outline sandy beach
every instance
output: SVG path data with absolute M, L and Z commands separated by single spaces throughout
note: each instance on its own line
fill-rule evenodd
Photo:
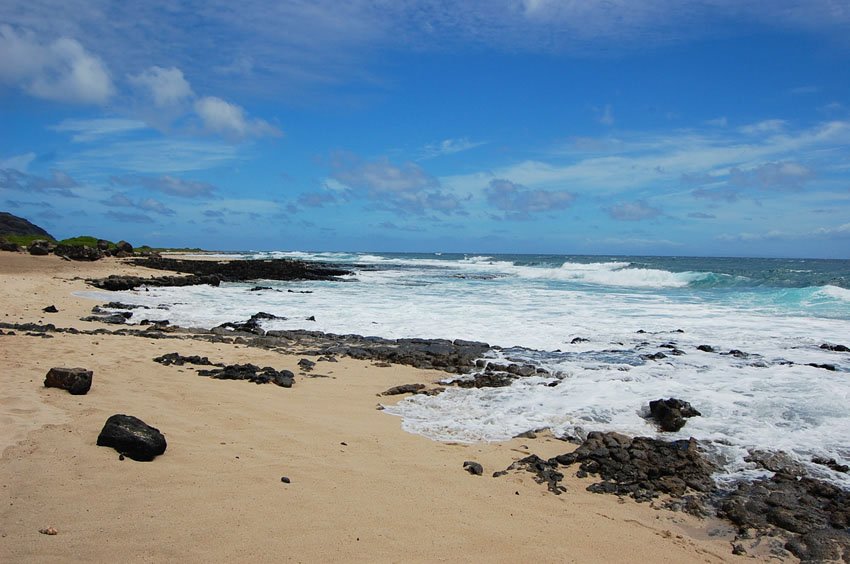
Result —
M 376 396 L 391 386 L 415 382 L 432 383 L 446 374 L 400 366 L 380 367 L 343 357 L 336 363 L 320 363 L 309 376 L 299 374 L 297 357 L 235 344 L 132 336 L 50 333 L 50 338 L 20 332 L 0 335 L 0 431 L 2 502 L 0 509 L 0 562 L 230 561 L 507 562 L 715 562 L 754 558 L 733 556 L 728 524 L 653 508 L 650 504 L 584 491 L 591 481 L 567 472 L 565 493 L 556 497 L 523 471 L 492 479 L 491 474 L 530 453 L 553 457 L 576 447 L 547 435 L 488 444 L 442 444 L 401 430 L 401 420 L 376 409 L 379 403 L 395 403 L 399 398 Z M 9 323 L 52 323 L 59 327 L 115 329 L 101 323 L 80 321 L 98 303 L 71 295 L 87 288 L 84 278 L 145 271 L 110 258 L 87 264 L 14 253 L 0 253 L 0 319 Z M 133 415 L 162 430 L 168 441 L 168 450 L 152 462 L 121 461 L 116 450 L 95 446 L 96 438 L 108 416 L 118 413 Z M 201 378 L 187 366 L 162 366 L 151 359 L 170 352 L 208 357 L 214 362 L 254 364 L 295 371 L 297 383 L 291 388 Z M 53 366 L 80 366 L 94 371 L 92 390 L 82 397 L 42 386 L 45 374 Z M 483 464 L 484 476 L 472 476 L 461 468 L 468 459 Z M 38 533 L 44 527 L 55 527 L 55 537 Z M 41 312 L 53 304 L 59 313 Z

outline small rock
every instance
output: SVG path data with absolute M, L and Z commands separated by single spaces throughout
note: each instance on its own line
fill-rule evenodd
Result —
M 673 398 L 654 400 L 649 403 L 650 417 L 658 423 L 662 431 L 667 432 L 675 432 L 682 428 L 686 423 L 685 419 L 688 418 L 701 415 L 701 413 L 692 407 L 689 402 Z
M 836 365 L 823 363 L 824 364 L 813 363 L 809 363 L 806 365 L 813 367 L 823 369 L 830 371 L 835 371 L 837 370 Z
M 39 533 L 46 535 L 53 536 L 58 534 L 58 530 L 51 526 L 45 528 L 39 529 Z
M 837 472 L 847 473 L 850 471 L 850 467 L 839 463 L 833 458 L 828 459 L 824 457 L 813 457 L 811 460 L 812 463 L 820 465 L 825 466 Z
M 290 484 L 291 482 L 290 478 L 285 476 L 284 476 L 280 479 L 282 483 Z
M 729 353 L 724 353 L 724 354 L 735 357 L 736 358 L 748 358 L 750 355 L 747 353 L 737 349 L 733 349 L 728 352 Z
M 740 544 L 733 544 L 732 547 L 732 554 L 735 555 L 746 555 L 747 553 L 743 546 Z
M 307 359 L 303 359 L 299 360 L 298 365 L 302 370 L 306 371 L 310 371 L 315 367 L 316 363 Z
M 84 368 L 72 368 L 54 367 L 49 370 L 44 381 L 44 387 L 53 387 L 67 390 L 71 395 L 84 395 L 90 390 L 93 376 L 93 372 Z
M 465 461 L 463 464 L 463 468 L 472 475 L 476 475 L 481 476 L 483 473 L 483 466 L 477 462 L 471 461 Z
M 840 344 L 836 345 L 825 343 L 820 346 L 821 349 L 837 352 L 850 352 L 850 348 L 844 345 Z
M 651 360 L 655 361 L 663 359 L 668 357 L 662 352 L 658 352 L 651 354 L 647 354 L 641 355 L 641 359 L 642 358 L 646 360 Z
M 55 313 L 59 312 L 55 305 L 51 305 L 46 307 L 41 310 L 46 313 Z
M 715 352 L 715 350 L 712 346 L 708 345 L 700 345 L 696 348 L 699 350 L 708 353 Z

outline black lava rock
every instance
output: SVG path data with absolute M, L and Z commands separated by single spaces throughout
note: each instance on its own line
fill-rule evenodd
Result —
M 819 347 L 822 349 L 831 351 L 836 352 L 850 352 L 850 348 L 844 345 L 840 344 L 836 345 L 824 343 Z
M 211 366 L 215 365 L 206 357 L 201 357 L 197 355 L 187 356 L 179 355 L 181 354 L 175 352 L 173 353 L 169 353 L 153 359 L 154 361 L 167 366 L 174 365 L 181 366 L 185 364 Z
M 701 416 L 700 412 L 693 408 L 689 402 L 673 398 L 649 401 L 650 417 L 658 423 L 662 431 L 667 432 L 674 432 L 680 430 L 686 423 L 685 419 L 696 416 Z
M 198 375 L 210 377 L 217 379 L 230 380 L 246 380 L 258 384 L 273 383 L 281 387 L 291 388 L 294 383 L 294 375 L 291 371 L 287 370 L 278 371 L 270 367 L 261 368 L 252 364 L 236 364 L 226 366 L 222 368 L 207 370 L 198 370 Z
M 48 313 L 56 313 L 59 311 L 58 310 L 55 305 L 51 305 L 42 309 L 43 312 Z
M 647 354 L 641 355 L 641 358 L 648 360 L 656 361 L 661 360 L 668 357 L 664 353 L 660 351 L 652 354 Z
M 166 439 L 159 430 L 148 425 L 136 417 L 121 414 L 117 414 L 108 418 L 97 439 L 97 445 L 111 447 L 120 453 L 136 461 L 150 461 L 165 452 L 167 445 Z
M 536 455 L 532 454 L 511 464 L 505 471 L 495 472 L 492 477 L 499 477 L 505 475 L 512 470 L 523 470 L 532 473 L 536 482 L 542 484 L 546 484 L 549 491 L 557 495 L 559 495 L 567 489 L 560 484 L 564 476 L 558 469 L 558 463 L 555 459 L 549 460 L 543 459 Z
M 837 370 L 836 365 L 823 363 L 824 364 L 813 363 L 809 363 L 806 365 L 813 367 L 823 369 L 830 371 L 835 371 Z
M 463 464 L 463 468 L 468 472 L 473 475 L 477 475 L 479 476 L 483 474 L 483 468 L 481 464 L 473 461 L 465 461 Z
M 778 472 L 772 478 L 739 483 L 737 489 L 726 497 L 720 504 L 719 515 L 728 519 L 742 529 L 751 529 L 778 534 L 787 539 L 785 548 L 804 561 L 847 561 L 847 556 L 850 552 L 850 492 L 823 481 L 806 477 L 798 477 Z
M 814 457 L 810 460 L 815 464 L 825 466 L 837 472 L 846 473 L 850 472 L 850 466 L 838 463 L 834 458 Z
M 85 395 L 90 390 L 93 376 L 93 372 L 84 368 L 70 368 L 54 367 L 49 370 L 44 381 L 44 387 L 52 387 L 64 389 L 73 395 Z
M 91 247 L 84 245 L 66 245 L 60 244 L 55 247 L 54 252 L 57 256 L 62 256 L 77 261 L 95 261 L 101 259 L 104 255 L 102 251 L 95 247 Z
M 303 371 L 307 372 L 312 371 L 316 364 L 316 363 L 307 359 L 303 358 L 299 360 L 298 365 Z
M 425 384 L 416 383 L 414 384 L 406 384 L 393 387 L 383 392 L 381 395 L 386 396 L 405 394 L 411 393 L 415 393 L 425 388 Z
M 646 501 L 655 497 L 661 492 L 676 496 L 682 496 L 689 490 L 704 493 L 713 492 L 716 486 L 711 475 L 715 469 L 700 453 L 697 441 L 693 439 L 668 442 L 647 437 L 632 438 L 616 433 L 591 432 L 586 439 L 574 452 L 558 456 L 547 462 L 567 466 L 580 463 L 580 470 L 587 474 L 599 475 L 604 481 L 590 486 L 587 490 L 597 493 L 613 493 L 619 495 L 629 495 L 639 501 Z

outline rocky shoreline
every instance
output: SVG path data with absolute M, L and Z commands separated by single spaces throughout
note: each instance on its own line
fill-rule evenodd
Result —
M 719 517 L 733 524 L 737 533 L 734 546 L 737 555 L 746 553 L 747 547 L 761 542 L 771 542 L 775 553 L 785 549 L 804 561 L 850 560 L 850 493 L 826 481 L 807 475 L 805 469 L 783 453 L 754 453 L 750 460 L 773 476 L 721 487 L 711 476 L 718 469 L 703 445 L 694 439 L 675 441 L 593 432 L 574 451 L 545 459 L 532 454 L 516 461 L 505 470 L 493 473 L 496 478 L 511 472 L 529 472 L 552 493 L 561 494 L 565 470 L 575 468 L 577 478 L 598 477 L 587 489 L 592 492 L 625 496 L 671 510 Z M 264 331 L 255 323 L 230 323 L 210 330 L 176 327 L 164 321 L 145 326 L 127 326 L 112 330 L 102 328 L 86 330 L 43 324 L 0 322 L 5 335 L 18 331 L 49 338 L 51 333 L 112 334 L 162 339 L 193 340 L 238 344 L 308 357 L 298 363 L 302 375 L 321 369 L 317 362 L 333 362 L 338 356 L 367 360 L 378 366 L 402 364 L 424 369 L 440 370 L 450 375 L 439 384 L 478 387 L 490 385 L 509 385 L 514 379 L 539 374 L 536 368 L 517 364 L 501 364 L 481 359 L 494 348 L 485 343 L 438 339 L 387 339 L 357 335 L 336 335 L 313 331 Z M 187 357 L 174 353 L 153 360 L 168 365 L 198 365 L 197 375 L 223 379 L 239 379 L 291 388 L 296 374 L 292 371 L 246 365 L 226 366 L 203 357 Z M 429 384 L 413 383 L 385 391 L 385 395 L 438 394 L 445 388 Z M 840 471 L 846 468 L 826 460 L 822 464 Z M 102 307 L 116 309 L 124 304 L 110 303 Z M 523 435 L 534 439 L 534 432 Z
M 217 286 L 224 282 L 241 282 L 253 280 L 273 280 L 284 281 L 307 280 L 341 280 L 341 276 L 350 275 L 350 271 L 327 264 L 288 259 L 212 261 L 174 259 L 154 255 L 129 259 L 130 264 L 152 269 L 179 273 L 183 276 L 173 276 L 147 277 L 112 275 L 106 278 L 86 280 L 94 287 L 110 291 L 130 290 L 142 286 L 156 287 L 171 286 L 208 285 Z

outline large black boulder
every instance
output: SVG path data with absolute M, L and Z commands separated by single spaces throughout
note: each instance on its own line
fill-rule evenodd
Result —
M 99 248 L 82 245 L 72 245 L 58 244 L 54 250 L 54 254 L 66 257 L 72 260 L 81 261 L 95 261 L 103 258 L 104 254 Z
M 51 247 L 50 243 L 46 240 L 39 239 L 31 242 L 27 249 L 31 255 L 42 256 L 48 255 L 50 253 Z
M 117 414 L 108 418 L 97 439 L 97 445 L 111 447 L 120 453 L 134 460 L 141 461 L 152 461 L 155 457 L 164 453 L 167 446 L 166 439 L 159 430 L 148 425 L 136 417 L 121 414 Z

